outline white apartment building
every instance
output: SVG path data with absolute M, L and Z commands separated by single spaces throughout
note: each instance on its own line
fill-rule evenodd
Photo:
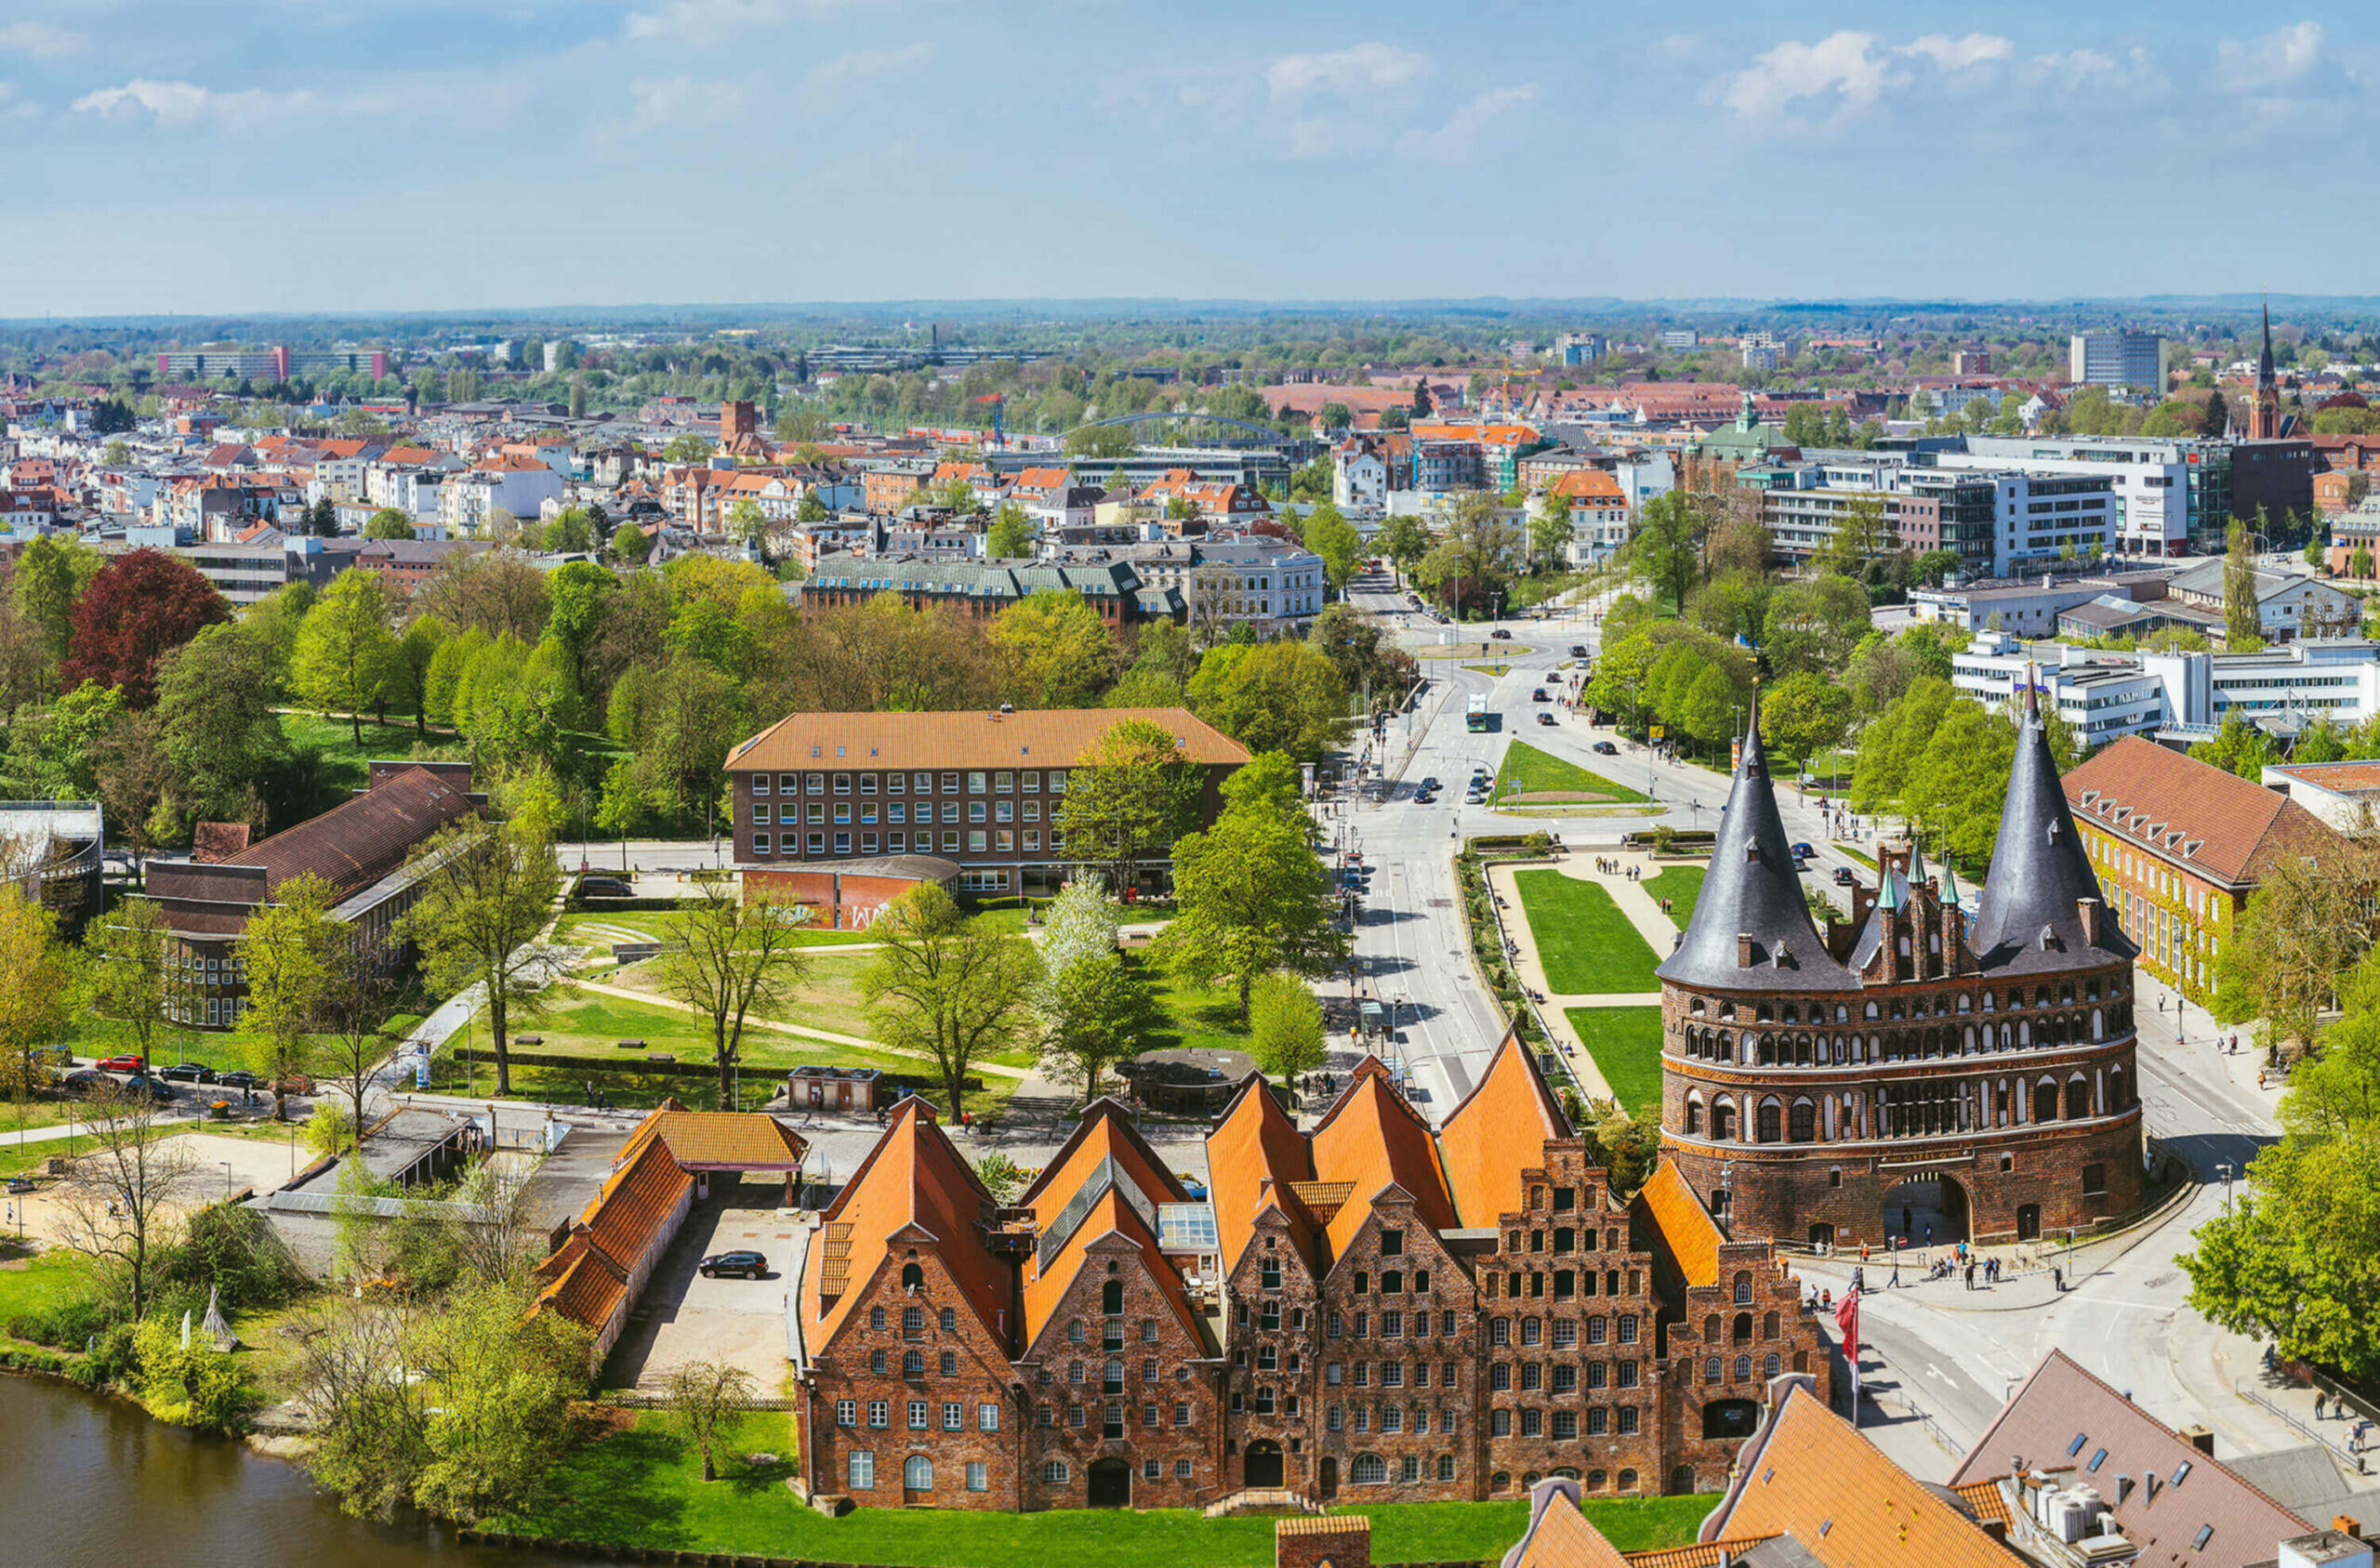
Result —
M 2114 507 L 2111 549 L 2125 556 L 2180 556 L 2211 539 L 2217 542 L 2229 518 L 2231 493 L 2229 444 L 2191 438 L 2104 437 L 2003 437 L 1969 435 L 1964 450 L 1935 453 L 1935 466 L 1950 469 L 2011 469 L 2037 476 L 2103 476 L 2111 481 Z
M 2347 729 L 2380 713 L 2380 645 L 2360 639 L 2309 640 L 2248 653 L 2115 653 L 2056 643 L 2027 644 L 2014 636 L 1990 633 L 1953 655 L 1953 687 L 1967 695 L 1995 705 L 2021 693 L 2029 676 L 2087 744 L 2096 747 L 2126 734 L 2148 734 L 2168 744 L 2209 738 L 2233 715 L 2288 734 L 2320 718 Z
M 1388 466 L 1383 457 L 1355 442 L 1344 442 L 1333 452 L 1333 503 L 1343 511 L 1355 508 L 1375 509 L 1386 507 L 1390 477 Z
M 544 500 L 562 494 L 565 476 L 549 467 L 522 459 L 499 459 L 450 476 L 440 485 L 439 517 L 451 534 L 461 538 L 475 535 L 494 510 L 502 510 L 516 519 L 534 520 L 538 516 Z

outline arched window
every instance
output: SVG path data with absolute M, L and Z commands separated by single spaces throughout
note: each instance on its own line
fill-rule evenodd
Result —
M 1672 1471 L 1670 1492 L 1676 1496 L 1689 1496 L 1695 1492 L 1695 1469 L 1690 1465 L 1677 1465 Z
M 2066 1088 L 2065 1102 L 2065 1118 L 2070 1120 L 2084 1119 L 2090 1115 L 2089 1086 L 2083 1077 L 2078 1074 L 2069 1079 Z
M 1699 1094 L 1690 1094 L 1686 1101 L 1684 1131 L 1688 1135 L 1698 1135 L 1701 1131 L 1702 1114 L 1702 1104 Z
M 1123 1287 L 1120 1280 L 1108 1280 L 1102 1285 L 1102 1310 L 1104 1314 L 1110 1316 L 1120 1315 L 1123 1311 Z
M 1864 1018 L 1869 1021 L 1875 1021 L 1880 1017 L 1879 1007 L 1877 1003 L 1871 1000 L 1865 1004 L 1864 1012 Z
M 931 1491 L 933 1486 L 933 1471 L 931 1458 L 923 1455 L 911 1455 L 904 1462 L 904 1486 L 914 1491 Z
M 923 1376 L 923 1359 L 921 1351 L 912 1351 L 905 1353 L 903 1360 L 903 1373 L 906 1377 L 916 1378 Z
M 1781 1106 L 1772 1098 L 1762 1100 L 1757 1109 L 1755 1141 L 1765 1144 L 1780 1141 Z
M 1588 1472 L 1585 1488 L 1592 1491 L 1601 1491 L 1607 1484 L 1608 1473 L 1601 1469 L 1594 1469 Z
M 1711 1110 L 1711 1137 L 1715 1140 L 1724 1141 L 1730 1140 L 1734 1135 L 1734 1106 L 1726 1096 L 1713 1100 Z
M 1834 1021 L 1841 1023 L 1848 1021 L 1849 1016 L 1847 1007 L 1838 1004 L 1834 1010 Z
M 1747 1343 L 1752 1340 L 1753 1333 L 1753 1315 L 1748 1311 L 1736 1313 L 1732 1325 L 1732 1339 L 1737 1343 Z
M 1767 1378 L 1776 1378 L 1781 1373 L 1781 1361 L 1778 1352 L 1769 1352 L 1764 1359 L 1764 1377 Z
M 1702 1337 L 1706 1343 L 1714 1344 L 1719 1341 L 1722 1332 L 1722 1319 L 1718 1314 L 1712 1313 L 1706 1316 L 1703 1322 Z
M 1798 1100 L 1792 1108 L 1789 1120 L 1789 1136 L 1792 1142 L 1806 1142 L 1814 1140 L 1816 1134 L 1816 1107 L 1809 1100 Z
M 1734 1380 L 1740 1383 L 1750 1381 L 1752 1372 L 1752 1360 L 1749 1354 L 1741 1354 L 1735 1357 L 1734 1369 Z
M 2118 1066 L 2110 1070 L 2109 1075 L 2109 1109 L 2111 1113 L 2128 1108 L 2129 1102 L 2126 1098 L 2124 1068 Z
M 924 1321 L 922 1309 L 916 1307 L 911 1307 L 904 1309 L 902 1327 L 904 1335 L 918 1335 L 923 1332 Z
M 1382 1456 L 1372 1454 L 1359 1454 L 1354 1458 L 1351 1468 L 1351 1482 L 1356 1484 L 1379 1484 L 1386 1482 L 1387 1475 L 1385 1461 Z
M 1723 1374 L 1723 1364 L 1720 1357 L 1712 1356 L 1706 1359 L 1704 1365 L 1704 1381 L 1709 1384 L 1716 1384 L 1721 1380 Z
M 1778 1337 L 1780 1326 L 1779 1313 L 1772 1311 L 1763 1314 L 1761 1337 L 1764 1340 L 1773 1340 Z
M 1501 1493 L 1510 1489 L 1511 1485 L 1511 1477 L 1509 1472 L 1498 1471 L 1491 1474 L 1490 1492 Z
M 915 1291 L 922 1288 L 923 1280 L 921 1266 L 914 1262 L 904 1265 L 900 1281 L 905 1291 Z
M 1622 1492 L 1632 1491 L 1636 1487 L 1638 1479 L 1636 1471 L 1632 1469 L 1623 1469 L 1617 1473 L 1616 1489 Z
M 1104 1364 L 1103 1371 L 1103 1391 L 1108 1393 L 1120 1392 L 1124 1386 L 1125 1377 L 1124 1362 L 1120 1359 L 1110 1359 Z
M 887 1317 L 884 1309 L 881 1306 L 871 1308 L 869 1315 L 869 1323 L 871 1330 L 881 1331 L 887 1327 Z
M 1752 1274 L 1748 1272 L 1738 1272 L 1732 1278 L 1732 1298 L 1736 1305 L 1750 1305 L 1753 1299 L 1753 1283 Z
M 2091 1036 L 2094 1041 L 2104 1038 L 2104 1017 L 2102 1009 L 2095 1008 L 2091 1013 Z
M 2049 1122 L 2057 1118 L 2058 1092 L 2055 1083 L 2045 1079 L 2034 1086 L 2032 1118 L 2036 1123 Z

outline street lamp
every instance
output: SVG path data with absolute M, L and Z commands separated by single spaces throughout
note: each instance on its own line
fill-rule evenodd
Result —
M 230 1203 L 232 1193 L 233 1176 L 231 1162 L 227 1161 L 218 1162 L 226 1173 L 226 1203 Z
M 2228 1219 L 2231 1213 L 2232 1194 L 2233 1166 L 2229 1161 L 2218 1162 L 2216 1168 L 2218 1178 L 2223 1181 L 2225 1188 L 2225 1212 Z

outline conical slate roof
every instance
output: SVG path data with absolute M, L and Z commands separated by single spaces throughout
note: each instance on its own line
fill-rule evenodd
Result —
M 2035 695 L 2029 684 L 2002 820 L 1969 942 L 1984 970 L 2022 973 L 2080 968 L 2131 959 L 2138 951 L 2118 928 L 2071 818 Z M 2079 900 L 2102 901 L 2096 942 L 2086 940 Z
M 1813 925 L 1778 814 L 1756 719 L 1746 736 L 1710 866 L 1692 917 L 1680 943 L 1656 971 L 1662 980 L 1690 986 L 1741 990 L 1855 990 L 1858 977 L 1831 957 Z M 1742 937 L 1751 938 L 1749 966 L 1740 961 Z

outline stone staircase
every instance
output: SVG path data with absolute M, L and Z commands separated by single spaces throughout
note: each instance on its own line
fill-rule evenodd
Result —
M 1204 1516 L 1209 1519 L 1242 1516 L 1279 1517 L 1293 1515 L 1318 1515 L 1325 1511 L 1321 1505 L 1293 1491 L 1277 1488 L 1244 1489 L 1204 1509 Z

